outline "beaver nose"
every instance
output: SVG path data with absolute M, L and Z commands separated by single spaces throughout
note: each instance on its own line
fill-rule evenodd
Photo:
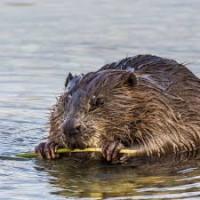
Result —
M 64 123 L 63 128 L 64 134 L 69 136 L 73 136 L 79 134 L 81 131 L 81 126 L 80 121 L 74 118 L 72 119 L 66 120 Z

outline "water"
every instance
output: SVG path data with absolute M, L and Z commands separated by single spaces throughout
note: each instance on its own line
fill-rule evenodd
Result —
M 64 0 L 1 0 L 0 5 L 0 132 L 0 199 L 14 200 L 55 199 L 61 200 L 68 199 L 200 199 L 200 164 L 199 160 L 169 165 L 164 164 L 154 165 L 147 165 L 136 168 L 128 166 L 111 166 L 100 163 L 81 163 L 77 161 L 62 160 L 54 161 L 23 160 L 14 158 L 15 153 L 30 151 L 43 139 L 47 136 L 48 119 L 49 109 L 55 101 L 56 96 L 63 90 L 65 77 L 68 72 L 79 73 L 95 70 L 106 63 L 118 60 L 124 57 L 140 54 L 149 53 L 172 58 L 184 63 L 188 63 L 188 67 L 200 77 L 200 17 L 199 13 L 200 5 L 199 0 L 170 0 L 166 1 L 154 0 L 108 0 L 83 0 L 68 1 Z

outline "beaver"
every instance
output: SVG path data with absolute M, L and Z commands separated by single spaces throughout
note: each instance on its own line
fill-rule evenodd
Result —
M 61 94 L 53 108 L 50 118 L 50 127 L 48 141 L 40 144 L 36 147 L 36 151 L 42 158 L 53 159 L 59 157 L 55 152 L 58 147 L 77 148 L 97 147 L 102 149 L 103 158 L 108 162 L 124 162 L 128 160 L 128 157 L 119 153 L 122 148 L 134 148 L 147 157 L 155 157 L 159 158 L 169 154 L 177 154 L 181 152 L 194 152 L 199 148 L 200 142 L 200 79 L 193 74 L 184 64 L 179 63 L 174 60 L 151 55 L 137 55 L 139 56 L 125 58 L 120 61 L 105 65 L 95 72 L 73 76 L 70 72 L 65 83 L 65 91 Z

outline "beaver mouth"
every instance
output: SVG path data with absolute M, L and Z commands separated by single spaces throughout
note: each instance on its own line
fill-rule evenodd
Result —
M 83 137 L 79 135 L 80 136 L 72 136 L 68 137 L 64 134 L 62 134 L 62 140 L 63 144 L 66 148 L 75 149 L 75 148 L 79 149 L 83 149 L 88 147 L 86 138 Z

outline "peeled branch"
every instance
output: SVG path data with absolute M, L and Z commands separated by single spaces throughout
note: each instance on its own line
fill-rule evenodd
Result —
M 60 154 L 65 153 L 80 153 L 84 152 L 88 153 L 91 152 L 91 153 L 93 152 L 102 153 L 102 152 L 101 148 L 91 148 L 79 149 L 75 149 L 71 150 L 73 149 L 63 148 L 61 148 L 56 150 L 56 153 Z M 16 157 L 23 158 L 35 158 L 39 155 L 37 153 L 33 152 L 28 152 L 26 153 L 21 153 L 16 155 Z M 121 148 L 120 153 L 125 154 L 130 154 L 130 156 L 134 157 L 138 155 L 138 150 L 130 149 L 122 149 Z

